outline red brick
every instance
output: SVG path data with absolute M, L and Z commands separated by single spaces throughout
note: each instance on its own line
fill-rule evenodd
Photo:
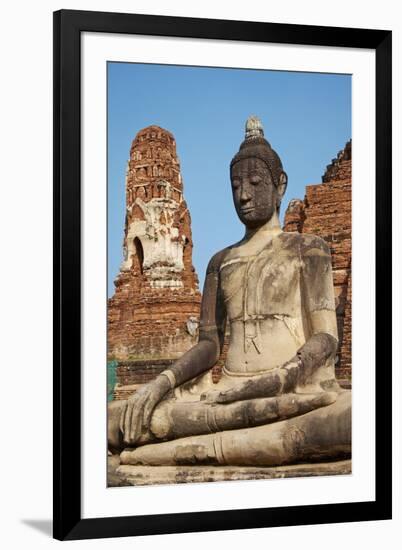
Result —
M 336 368 L 337 378 L 351 380 L 351 241 L 351 213 L 352 153 L 351 141 L 345 147 L 332 162 L 328 167 L 323 177 L 323 183 L 306 186 L 306 192 L 304 200 L 296 199 L 290 202 L 285 215 L 284 231 L 298 231 L 302 233 L 312 233 L 323 237 L 331 248 L 339 338 L 339 344 Z

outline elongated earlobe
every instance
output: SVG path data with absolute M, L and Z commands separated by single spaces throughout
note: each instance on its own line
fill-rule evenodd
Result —
M 279 177 L 278 184 L 276 188 L 277 193 L 277 197 L 276 204 L 277 211 L 279 214 L 279 211 L 282 199 L 286 190 L 288 178 L 286 173 L 282 171 Z
M 282 199 L 287 187 L 288 179 L 287 174 L 283 171 L 282 171 L 279 177 L 279 179 L 277 189 L 280 200 Z

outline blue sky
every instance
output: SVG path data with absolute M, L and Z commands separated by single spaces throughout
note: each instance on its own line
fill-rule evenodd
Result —
M 193 261 L 199 277 L 201 290 L 208 260 L 217 251 L 241 238 L 244 230 L 234 211 L 230 187 L 229 164 L 244 138 L 244 126 L 248 115 L 255 114 L 262 120 L 266 138 L 280 156 L 289 181 L 281 209 L 281 219 L 291 198 L 303 198 L 306 184 L 320 183 L 326 166 L 351 137 L 351 75 L 250 70 L 123 63 L 108 63 L 108 294 L 112 295 L 114 291 L 113 281 L 118 272 L 121 261 L 125 210 L 125 171 L 132 140 L 140 129 L 151 124 L 156 124 L 172 132 L 175 136 L 184 184 L 184 195 L 191 213 L 194 246 Z

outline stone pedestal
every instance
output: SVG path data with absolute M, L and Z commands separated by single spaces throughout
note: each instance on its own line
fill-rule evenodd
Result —
M 301 464 L 273 467 L 248 467 L 226 466 L 142 466 L 120 465 L 118 455 L 113 455 L 108 462 L 108 487 L 156 485 L 180 483 L 194 483 L 223 481 L 246 480 L 276 479 L 298 477 L 303 477 L 337 475 L 346 475 L 351 474 L 351 460 L 346 460 L 312 464 Z

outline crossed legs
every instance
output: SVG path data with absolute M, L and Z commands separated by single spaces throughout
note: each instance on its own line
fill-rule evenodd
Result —
M 201 401 L 185 402 L 172 398 L 162 401 L 154 411 L 149 431 L 142 436 L 136 449 L 126 449 L 121 455 L 122 462 L 134 464 L 183 464 L 187 463 L 256 464 L 272 465 L 293 462 L 305 457 L 309 460 L 350 454 L 350 392 L 332 393 L 306 394 L 287 394 L 276 397 L 245 400 L 223 405 Z M 109 404 L 108 440 L 111 450 L 121 451 L 125 447 L 119 427 L 120 412 L 125 401 L 115 401 Z

